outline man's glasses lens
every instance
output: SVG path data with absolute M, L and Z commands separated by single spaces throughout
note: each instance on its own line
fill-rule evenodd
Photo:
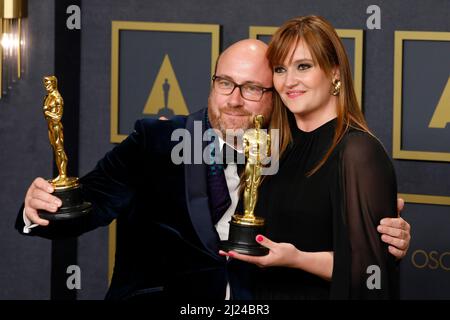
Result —
M 249 84 L 236 85 L 233 81 L 214 76 L 213 78 L 216 90 L 220 93 L 226 95 L 230 95 L 235 89 L 237 86 L 240 90 L 241 96 L 245 99 L 253 101 L 260 101 L 265 91 L 264 88 Z

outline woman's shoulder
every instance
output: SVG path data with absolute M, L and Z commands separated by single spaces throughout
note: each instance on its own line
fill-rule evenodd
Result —
M 389 159 L 389 157 L 383 145 L 379 139 L 370 133 L 366 131 L 361 130 L 354 128 L 350 128 L 345 134 L 341 142 L 341 147 L 340 149 L 342 158 L 345 160 L 348 160 L 360 162 L 371 161 L 382 158 Z

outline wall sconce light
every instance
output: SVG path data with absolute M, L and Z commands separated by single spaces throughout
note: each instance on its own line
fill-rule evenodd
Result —
M 0 59 L 0 98 L 7 94 L 17 80 L 21 78 L 24 71 L 26 42 L 27 28 L 27 14 L 27 0 L 0 0 L 0 11 L 1 15 L 0 32 L 1 36 Z

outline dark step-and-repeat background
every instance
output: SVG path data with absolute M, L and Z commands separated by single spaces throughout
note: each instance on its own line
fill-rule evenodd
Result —
M 42 114 L 42 100 L 45 94 L 41 77 L 56 73 L 61 81 L 60 90 L 69 111 L 63 118 L 69 147 L 69 160 L 72 172 L 82 175 L 92 169 L 98 159 L 131 132 L 135 120 L 144 117 L 155 117 L 166 112 L 184 115 L 206 106 L 212 71 L 219 52 L 235 41 L 250 37 L 268 41 L 276 28 L 289 18 L 300 15 L 317 14 L 326 17 L 338 30 L 350 57 L 357 93 L 370 127 L 383 143 L 395 164 L 400 195 L 407 202 L 403 215 L 412 226 L 412 240 L 408 255 L 401 261 L 401 294 L 403 299 L 450 299 L 450 0 L 371 1 L 359 0 L 333 1 L 311 0 L 230 0 L 226 1 L 184 0 L 147 1 L 143 0 L 28 0 L 28 16 L 23 20 L 26 27 L 22 77 L 13 82 L 0 100 L 0 199 L 1 209 L 0 236 L 0 299 L 102 299 L 107 289 L 114 256 L 116 234 L 114 225 L 62 242 L 20 236 L 13 228 L 16 216 L 28 186 L 36 176 L 49 177 L 53 175 L 53 158 L 47 135 L 47 126 Z M 65 282 L 75 269 L 81 272 L 81 288 L 68 289 Z

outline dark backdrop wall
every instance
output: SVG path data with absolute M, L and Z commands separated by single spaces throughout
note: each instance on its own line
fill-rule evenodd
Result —
M 295 1 L 285 0 L 231 0 L 224 2 L 201 0 L 175 0 L 155 1 L 133 0 L 82 0 L 80 125 L 79 140 L 79 173 L 83 174 L 89 171 L 100 157 L 114 145 L 110 143 L 111 83 L 111 20 L 217 24 L 221 25 L 221 50 L 237 40 L 249 37 L 249 26 L 278 26 L 284 21 L 296 15 L 318 14 L 327 18 L 338 29 L 364 29 L 364 58 L 363 93 L 364 111 L 370 126 L 392 156 L 394 57 L 394 32 L 398 30 L 450 32 L 450 2 L 446 0 L 376 1 L 381 10 L 381 30 L 366 30 L 366 9 L 373 1 L 348 0 L 339 2 L 314 0 Z M 30 51 L 30 67 L 24 80 L 19 83 L 7 98 L 0 100 L 0 143 L 3 148 L 0 158 L 0 201 L 3 213 L 0 225 L 1 238 L 0 250 L 6 254 L 0 261 L 0 299 L 48 299 L 50 283 L 50 246 L 47 240 L 23 238 L 12 229 L 14 219 L 28 185 L 35 176 L 47 176 L 51 175 L 52 159 L 44 121 L 41 112 L 42 86 L 41 75 L 51 72 L 53 67 L 53 14 L 54 0 L 29 0 L 29 17 L 31 45 Z M 107 288 L 108 252 L 108 229 L 104 228 L 82 236 L 78 241 L 78 264 L 82 271 L 82 289 L 77 291 L 79 299 L 102 299 Z M 437 195 L 450 197 L 450 167 L 448 163 L 405 160 L 395 160 L 400 193 Z M 418 230 L 428 213 L 428 206 L 408 205 L 404 214 Z M 431 206 L 437 222 L 443 221 L 442 214 L 450 215 L 449 206 Z M 427 252 L 439 245 L 440 253 L 450 251 L 450 238 L 441 237 L 438 244 L 431 244 Z M 411 253 L 418 249 L 423 239 L 414 240 L 409 254 L 402 263 L 407 268 L 412 268 Z M 414 283 L 408 282 L 413 293 L 404 297 L 417 297 L 418 289 Z M 450 272 L 444 268 L 437 271 L 450 278 Z M 431 273 L 433 269 L 425 267 L 417 271 Z M 433 237 L 433 228 L 429 228 L 426 236 Z M 450 267 L 450 261 L 446 260 L 446 266 Z
M 22 237 L 13 228 L 16 216 L 24 196 L 26 189 L 33 177 L 40 176 L 52 176 L 52 154 L 48 144 L 47 126 L 42 114 L 43 89 L 42 77 L 54 72 L 54 0 L 29 1 L 29 37 L 28 65 L 24 77 L 13 86 L 9 93 L 0 100 L 0 143 L 2 151 L 0 153 L 0 197 L 1 211 L 0 234 L 0 250 L 3 254 L 0 260 L 0 299 L 49 299 L 50 285 L 51 243 L 47 240 Z

